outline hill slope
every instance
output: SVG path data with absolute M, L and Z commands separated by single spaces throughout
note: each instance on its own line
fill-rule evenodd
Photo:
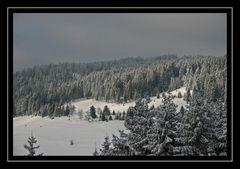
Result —
M 99 149 L 103 141 L 106 136 L 111 136 L 112 134 L 119 135 L 118 130 L 121 129 L 127 130 L 124 125 L 124 121 L 117 120 L 109 121 L 110 122 L 95 121 L 90 123 L 84 120 L 80 120 L 77 114 L 74 114 L 68 121 L 68 117 L 57 117 L 53 119 L 46 117 L 43 118 L 39 116 L 25 116 L 17 117 L 13 119 L 13 151 L 14 155 L 26 155 L 27 153 L 26 149 L 22 146 L 27 143 L 27 139 L 32 133 L 37 139 L 40 146 L 37 153 L 44 153 L 44 155 L 92 155 L 96 145 Z M 130 106 L 134 106 L 136 104 L 134 102 L 126 103 L 125 105 L 116 103 L 109 103 L 101 101 L 97 101 L 92 99 L 85 99 L 80 100 L 76 100 L 71 104 L 75 105 L 77 110 L 81 109 L 85 112 L 93 105 L 97 107 L 103 108 L 106 104 L 112 112 L 112 110 L 123 112 L 121 111 L 127 111 Z M 155 97 L 151 97 L 152 101 L 149 103 L 149 107 L 153 105 L 156 107 L 161 104 L 162 96 L 158 99 Z M 178 105 L 178 109 L 182 106 L 186 106 L 186 102 L 181 98 L 175 98 L 174 101 Z M 173 95 L 177 95 L 178 91 L 182 93 L 183 96 L 186 91 L 184 87 L 178 89 L 171 92 Z M 70 140 L 73 140 L 74 144 L 70 145 Z

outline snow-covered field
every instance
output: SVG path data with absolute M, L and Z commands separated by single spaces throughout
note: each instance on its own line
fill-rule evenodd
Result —
M 47 117 L 43 118 L 39 117 L 24 116 L 15 118 L 14 117 L 13 140 L 14 143 L 13 150 L 14 155 L 25 155 L 29 152 L 22 146 L 27 143 L 27 138 L 33 134 L 39 142 L 35 145 L 40 145 L 40 149 L 37 149 L 37 153 L 44 153 L 44 155 L 90 155 L 94 152 L 95 144 L 98 149 L 103 142 L 106 136 L 111 136 L 112 134 L 119 135 L 118 129 L 125 129 L 123 121 L 115 120 L 107 122 L 102 122 L 100 121 L 88 123 L 87 121 L 81 120 L 77 117 L 73 117 L 69 120 L 65 117 L 51 119 Z M 70 140 L 73 140 L 74 144 L 70 145 Z
M 94 99 L 80 99 L 73 102 L 72 103 L 76 108 L 76 110 L 83 110 L 83 112 L 85 112 L 89 110 L 92 105 L 94 105 L 95 108 L 101 108 L 103 111 L 104 106 L 106 105 L 109 107 L 110 111 L 121 112 L 125 111 L 126 113 L 127 111 L 127 109 L 132 106 L 135 106 L 135 102 L 129 102 L 124 104 L 116 103 L 110 103 L 103 101 L 98 101 Z M 161 96 L 158 100 L 156 96 L 155 97 L 151 97 L 152 102 L 149 103 L 149 106 L 155 105 L 153 106 L 156 107 L 162 104 L 162 98 Z M 178 105 L 179 105 L 177 109 L 178 110 L 182 107 L 180 106 L 185 106 L 187 102 L 183 101 L 183 98 L 177 98 L 177 97 L 174 99 L 174 103 Z M 185 87 L 181 87 L 181 88 L 171 91 L 171 94 L 177 96 L 178 94 L 178 92 L 181 92 L 182 96 L 186 93 L 186 89 Z M 168 95 L 167 93 L 164 94 Z
M 111 111 L 115 110 L 115 112 L 120 112 L 127 111 L 128 108 L 132 106 L 135 106 L 135 102 L 131 102 L 123 104 L 117 103 L 111 103 L 103 101 L 98 101 L 94 99 L 80 99 L 78 100 L 77 100 L 71 103 L 73 105 L 76 107 L 76 110 L 80 110 L 80 108 L 84 112 L 88 111 L 93 104 L 96 109 L 99 108 L 103 109 L 106 104 L 109 108 L 110 110 Z
M 124 121 L 117 120 L 113 120 L 108 122 L 104 122 L 100 121 L 89 122 L 82 120 L 75 114 L 68 121 L 68 117 L 62 117 L 51 119 L 47 117 L 44 118 L 36 116 L 33 117 L 29 116 L 16 117 L 13 121 L 13 151 L 14 155 L 25 155 L 29 152 L 22 146 L 27 143 L 27 138 L 33 134 L 39 142 L 36 144 L 41 146 L 37 151 L 37 153 L 44 153 L 44 155 L 90 155 L 94 152 L 95 146 L 100 149 L 100 145 L 103 143 L 105 136 L 110 136 L 110 139 L 112 134 L 119 135 L 118 129 L 125 129 L 124 125 Z M 76 107 L 76 110 L 83 110 L 85 113 L 93 104 L 95 108 L 99 108 L 103 109 L 104 106 L 107 105 L 111 111 L 119 112 L 127 111 L 128 108 L 135 105 L 135 102 L 131 102 L 123 104 L 113 103 L 109 103 L 102 101 L 97 101 L 93 99 L 80 99 L 82 100 L 77 100 L 71 103 Z M 154 105 L 156 107 L 161 104 L 162 98 L 157 99 L 157 97 L 151 97 L 151 101 L 148 106 Z M 186 102 L 181 98 L 176 97 L 174 101 L 178 106 L 177 110 L 179 110 L 181 106 L 185 106 Z M 172 95 L 177 95 L 180 90 L 182 97 L 186 92 L 185 87 L 172 91 Z M 71 140 L 73 140 L 74 145 L 70 145 Z

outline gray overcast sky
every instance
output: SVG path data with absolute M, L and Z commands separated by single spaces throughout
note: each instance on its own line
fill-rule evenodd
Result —
M 89 14 L 85 13 L 73 14 L 42 14 L 38 13 L 14 14 L 13 21 L 13 44 L 14 72 L 27 67 L 31 67 L 35 65 L 64 62 L 88 62 L 115 59 L 132 56 L 141 56 L 145 57 L 152 56 L 158 56 L 164 54 L 175 54 L 179 56 L 188 55 L 209 55 L 222 56 L 226 54 L 226 38 L 227 34 L 226 27 L 226 14 L 220 13 L 211 14 L 205 13 L 194 13 L 190 14 L 178 13 L 147 14 L 141 13 L 125 13 L 111 14 L 107 13 Z

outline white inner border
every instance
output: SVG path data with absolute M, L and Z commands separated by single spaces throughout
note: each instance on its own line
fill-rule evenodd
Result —
M 233 94 L 233 43 L 233 8 L 231 7 L 7 7 L 7 162 L 233 162 Z M 232 44 L 231 49 L 231 97 L 231 134 L 232 132 L 231 141 L 231 160 L 9 160 L 9 144 L 8 146 L 9 140 L 8 141 L 9 135 L 8 119 L 9 108 L 9 101 L 8 103 L 9 95 L 9 91 L 8 87 L 9 81 L 9 71 L 8 73 L 9 65 L 9 40 L 8 42 L 9 34 L 8 30 L 9 20 L 9 9 L 45 9 L 43 8 L 57 9 L 55 8 L 62 9 L 85 9 L 83 8 L 92 9 L 112 9 L 110 8 L 119 9 L 165 9 L 177 8 L 184 9 L 192 9 L 190 8 L 197 9 L 231 9 L 231 40 Z M 227 27 L 227 22 L 226 25 Z

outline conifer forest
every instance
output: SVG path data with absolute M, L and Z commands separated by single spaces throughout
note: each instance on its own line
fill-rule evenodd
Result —
M 36 118 L 39 123 L 36 129 L 27 130 L 28 136 L 19 151 L 25 151 L 23 155 L 31 156 L 38 155 L 44 156 L 52 153 L 47 150 L 41 136 L 41 131 L 51 123 L 62 126 L 63 130 L 76 130 L 74 136 L 66 140 L 65 148 L 74 151 L 80 143 L 77 137 L 78 133 L 85 132 L 86 136 L 90 135 L 90 127 L 101 128 L 103 132 L 97 132 L 102 137 L 96 142 L 89 136 L 90 143 L 92 147 L 89 156 L 216 156 L 227 156 L 227 56 L 187 56 L 179 57 L 175 55 L 162 55 L 153 57 L 130 57 L 107 61 L 99 61 L 87 63 L 72 63 L 68 62 L 40 65 L 14 72 L 13 77 L 13 117 L 16 121 L 22 117 L 30 117 L 30 121 L 24 122 L 25 128 L 31 127 L 30 122 Z M 115 125 L 116 130 L 112 134 L 108 129 Z M 79 125 L 73 129 L 66 124 Z M 40 124 L 41 119 L 46 121 Z M 52 124 L 49 131 L 54 128 Z M 38 146 L 32 145 L 37 142 Z

